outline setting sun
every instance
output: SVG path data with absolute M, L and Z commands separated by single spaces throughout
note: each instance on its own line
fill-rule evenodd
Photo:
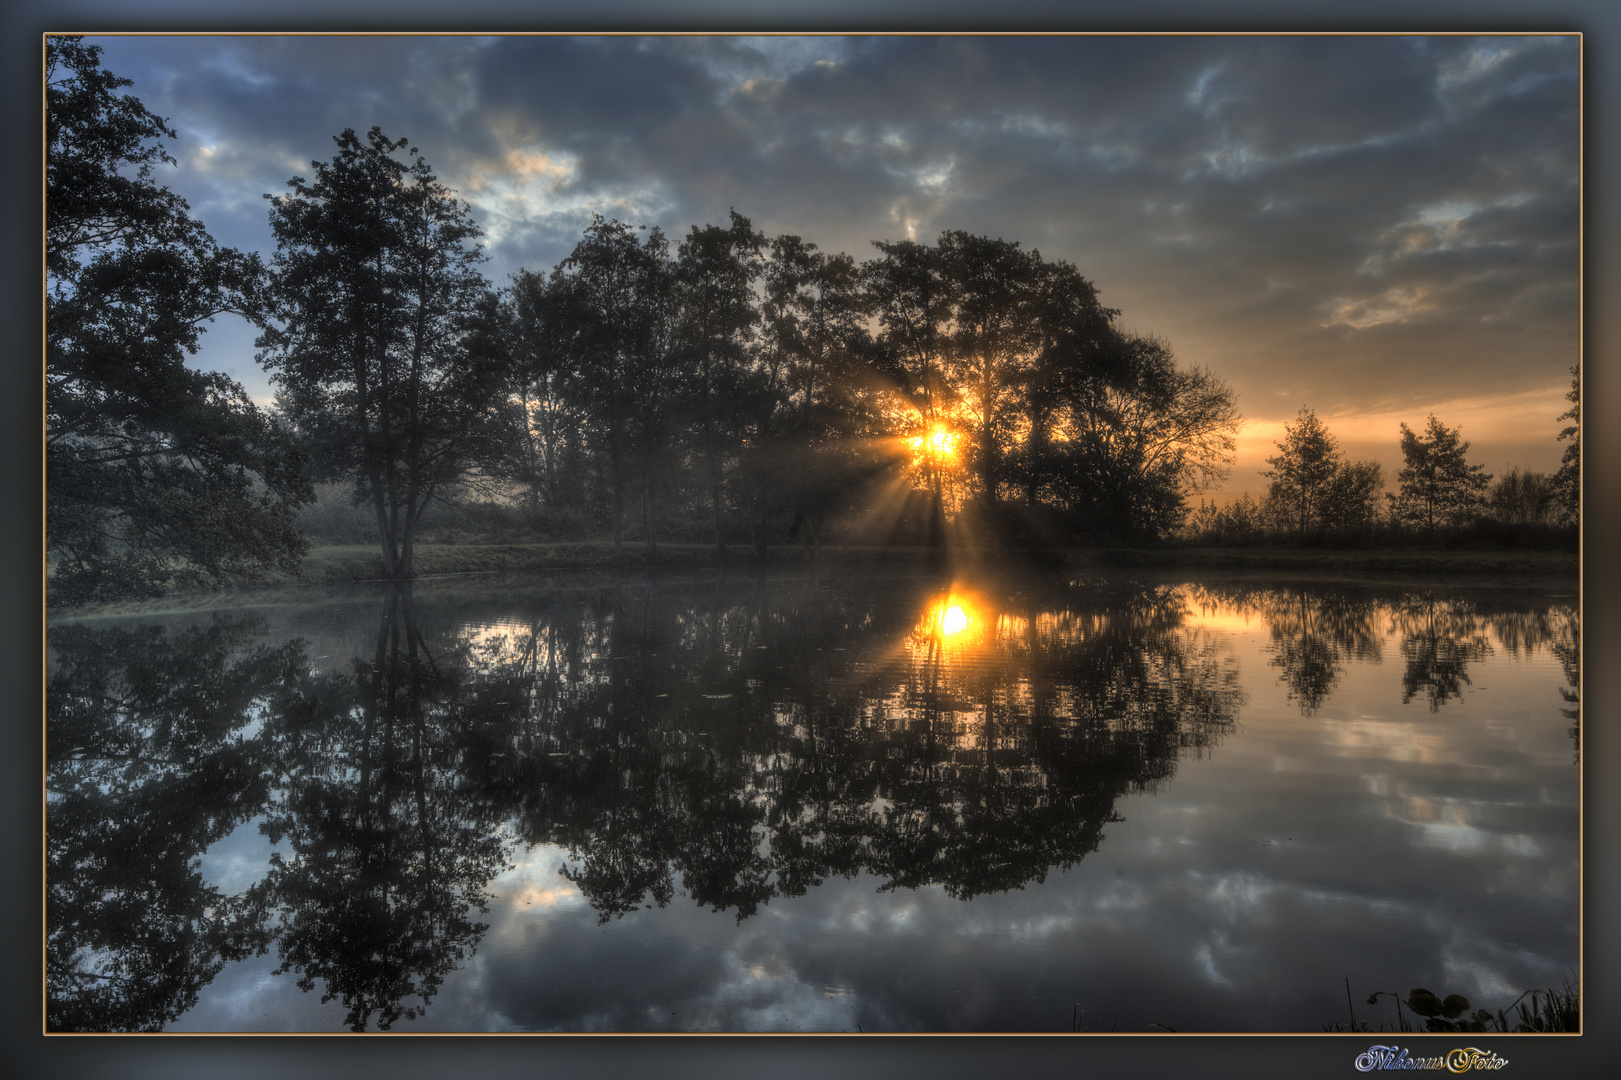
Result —
M 908 440 L 915 452 L 928 456 L 938 461 L 949 461 L 956 457 L 959 438 L 957 434 L 943 427 L 936 426 L 930 434 L 914 436 Z
M 968 627 L 970 620 L 959 605 L 954 604 L 944 610 L 940 616 L 939 623 L 941 632 L 948 636 L 957 634 L 964 630 Z

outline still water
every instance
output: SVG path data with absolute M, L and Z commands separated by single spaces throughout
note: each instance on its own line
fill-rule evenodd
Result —
M 1577 973 L 1579 916 L 1578 611 L 1573 581 L 1507 588 L 1268 577 L 934 579 L 908 576 L 465 579 L 327 593 L 318 602 L 54 623 L 48 631 L 46 1023 L 56 1030 L 285 1031 L 1317 1031 L 1338 1020 L 1393 1021 L 1366 996 L 1421 986 L 1492 1008 Z

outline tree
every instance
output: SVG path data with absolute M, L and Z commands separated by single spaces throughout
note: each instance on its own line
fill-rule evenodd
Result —
M 1058 462 L 1053 445 L 1054 436 L 1060 433 L 1063 407 L 1078 383 L 1097 379 L 1112 370 L 1111 359 L 1122 354 L 1118 347 L 1123 340 L 1112 324 L 1119 312 L 1100 305 L 1095 286 L 1067 261 L 1039 264 L 1039 293 L 1035 309 L 1036 354 L 1019 387 L 1023 417 L 1028 429 L 1023 446 L 1012 466 L 1024 486 L 1027 506 L 1035 505 Z
M 223 375 L 188 368 L 205 324 L 224 312 L 253 315 L 258 260 L 217 246 L 180 198 L 151 179 L 155 163 L 175 164 L 158 141 L 175 133 L 132 96 L 115 93 L 130 82 L 100 68 L 100 50 L 75 38 L 50 37 L 47 41 L 46 226 L 46 404 L 47 548 L 55 563 L 52 603 L 74 603 L 158 592 L 167 584 L 212 584 L 274 568 L 295 569 L 306 547 L 291 518 L 294 508 L 312 496 L 298 457 L 284 431 L 255 407 L 240 385 Z
M 608 509 L 616 551 L 622 544 L 625 493 L 630 484 L 640 479 L 646 540 L 652 546 L 651 501 L 655 479 L 670 467 L 669 427 L 676 384 L 671 355 L 673 349 L 674 279 L 665 236 L 655 227 L 640 242 L 631 226 L 596 215 L 572 253 L 553 271 L 550 287 L 572 327 L 565 336 L 569 344 L 567 395 L 578 408 L 587 445 L 598 466 L 608 497 Z
M 1556 511 L 1556 501 L 1560 493 L 1555 479 L 1546 474 L 1522 469 L 1516 465 L 1493 482 L 1489 490 L 1487 504 L 1491 516 L 1501 522 L 1513 524 L 1545 524 Z M 1564 507 L 1559 507 L 1558 512 L 1562 513 Z
M 906 416 L 892 425 L 901 437 L 927 439 L 945 422 L 957 400 L 956 392 L 947 377 L 946 360 L 950 344 L 948 329 L 953 307 L 953 288 L 943 271 L 941 257 L 935 248 L 909 241 L 873 243 L 884 256 L 861 266 L 862 282 L 881 329 L 875 346 L 882 370 L 893 383 Z M 931 499 L 929 530 L 931 542 L 938 543 L 943 534 L 945 476 L 937 457 L 923 455 L 924 482 Z
M 580 320 L 570 317 L 567 288 L 553 288 L 545 275 L 521 269 L 502 299 L 512 365 L 512 390 L 520 417 L 520 434 L 503 474 L 524 487 L 531 508 L 557 508 L 573 501 L 573 482 L 583 467 L 583 449 L 579 437 L 581 414 L 577 403 L 570 398 L 570 361 L 577 352 L 576 336 L 581 332 Z
M 1580 366 L 1574 364 L 1571 368 L 1571 387 L 1565 396 L 1572 403 L 1570 409 L 1559 415 L 1558 420 L 1572 420 L 1572 424 L 1562 429 L 1558 435 L 1558 441 L 1569 441 L 1562 455 L 1560 467 L 1552 478 L 1561 510 L 1570 521 L 1578 521 L 1580 512 L 1581 479 L 1580 408 Z
M 1280 455 L 1266 459 L 1272 468 L 1261 473 L 1272 480 L 1267 497 L 1292 527 L 1303 532 L 1324 523 L 1323 508 L 1343 461 L 1337 442 L 1311 409 L 1303 406 L 1294 424 L 1285 424 L 1285 438 L 1276 444 Z
M 1382 470 L 1377 462 L 1347 462 L 1335 439 L 1310 408 L 1303 406 L 1294 425 L 1285 424 L 1285 440 L 1276 443 L 1280 455 L 1266 459 L 1273 468 L 1261 474 L 1272 479 L 1262 512 L 1285 529 L 1303 533 L 1315 529 L 1355 528 L 1370 525 L 1378 518 L 1378 495 L 1383 486 Z
M 1373 525 L 1378 520 L 1380 503 L 1379 497 L 1384 485 L 1382 469 L 1378 461 L 1344 462 L 1332 479 L 1324 495 L 1322 506 L 1322 520 L 1326 526 L 1338 528 L 1353 528 Z
M 1393 513 L 1398 520 L 1428 530 L 1443 526 L 1459 526 L 1467 523 L 1480 511 L 1491 476 L 1481 465 L 1470 465 L 1465 458 L 1470 443 L 1461 441 L 1459 428 L 1446 428 L 1431 413 L 1424 436 L 1417 435 L 1404 423 L 1400 425 L 1404 466 L 1398 475 L 1400 494 L 1392 497 Z
M 1040 297 L 1041 261 L 1039 253 L 1022 251 L 1018 242 L 972 235 L 959 230 L 943 233 L 937 245 L 943 271 L 951 281 L 955 302 L 947 370 L 971 410 L 965 417 L 974 425 L 974 466 L 980 500 L 988 507 L 998 502 L 1005 446 L 1011 441 L 1015 413 L 1010 407 L 1010 393 L 1022 382 L 1038 348 L 1036 317 Z
M 493 457 L 506 433 L 503 418 L 505 364 L 478 326 L 490 317 L 491 293 L 477 268 L 479 231 L 466 206 L 436 180 L 419 152 L 373 128 L 363 140 L 350 128 L 334 138 L 339 150 L 330 162 L 312 162 L 313 182 L 294 176 L 289 195 L 271 197 L 271 225 L 278 244 L 271 289 L 273 321 L 260 339 L 260 361 L 275 374 L 281 405 L 313 448 L 320 478 L 350 478 L 357 505 L 370 505 L 377 521 L 385 577 L 411 577 L 417 528 L 430 501 L 467 479 L 481 462 Z
M 858 486 L 870 463 L 860 451 L 860 442 L 876 425 L 870 361 L 871 341 L 866 324 L 874 308 L 855 261 L 846 254 L 828 254 L 793 234 L 773 239 L 765 275 L 763 366 L 773 378 L 780 364 L 782 402 L 774 456 L 782 471 L 772 485 L 783 490 L 795 513 L 795 531 L 815 547 L 825 521 Z
M 711 225 L 693 229 L 679 246 L 674 268 L 678 317 L 677 334 L 685 363 L 687 410 L 697 460 L 709 499 L 716 548 L 724 550 L 722 527 L 723 488 L 729 459 L 740 436 L 735 421 L 754 328 L 759 321 L 753 287 L 762 270 L 763 235 L 753 230 L 749 220 L 733 211 L 729 227 Z
M 1060 502 L 1085 529 L 1096 534 L 1126 537 L 1156 537 L 1174 530 L 1181 522 L 1186 494 L 1206 488 L 1226 475 L 1240 418 L 1231 387 L 1205 368 L 1179 369 L 1168 346 L 1162 340 L 1115 332 L 1094 363 L 1071 373 L 1063 386 L 1065 443 L 1054 446 L 1060 465 L 1054 487 Z

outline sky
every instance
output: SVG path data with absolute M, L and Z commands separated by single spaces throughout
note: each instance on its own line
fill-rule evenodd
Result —
M 1381 461 L 1390 488 L 1400 467 L 1399 423 L 1420 430 L 1431 412 L 1471 443 L 1470 458 L 1496 474 L 1513 465 L 1551 473 L 1564 447 L 1555 438 L 1580 346 L 1580 40 L 1567 37 L 1162 36 L 645 37 L 504 36 L 97 36 L 105 64 L 174 129 L 176 167 L 160 173 L 223 245 L 273 253 L 265 200 L 336 151 L 331 138 L 346 127 L 408 138 L 483 227 L 489 278 L 500 285 L 521 268 L 548 270 L 569 253 L 593 213 L 662 228 L 674 239 L 735 209 L 769 235 L 788 233 L 865 261 L 875 240 L 932 240 L 949 228 L 1004 238 L 1076 264 L 1128 329 L 1165 338 L 1182 364 L 1207 366 L 1234 386 L 1245 421 L 1231 478 L 1211 495 L 1264 492 L 1265 459 L 1302 406 L 1315 409 L 1352 459 Z M 273 390 L 253 360 L 252 329 L 222 318 L 194 362 L 232 374 L 265 403 Z

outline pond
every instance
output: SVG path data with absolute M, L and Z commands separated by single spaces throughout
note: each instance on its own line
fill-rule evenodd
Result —
M 1368 994 L 1421 986 L 1492 1008 L 1577 974 L 1579 939 L 1578 604 L 1573 580 L 1487 588 L 1436 581 L 1068 574 L 948 577 L 894 575 L 507 577 L 368 586 L 223 610 L 54 621 L 47 632 L 47 1027 L 83 1031 L 1318 1031 L 1337 1021 L 1394 1022 L 1392 1005 L 1366 1006 Z

